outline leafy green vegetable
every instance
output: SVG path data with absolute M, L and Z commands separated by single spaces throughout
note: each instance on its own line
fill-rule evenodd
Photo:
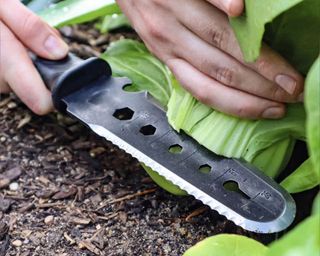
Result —
M 194 98 L 180 86 L 175 86 L 169 102 L 167 115 L 170 123 L 176 130 L 184 130 L 184 131 L 210 150 L 220 155 L 243 159 L 253 164 L 262 170 L 268 175 L 274 178 L 284 168 L 291 155 L 295 139 L 304 139 L 305 133 L 304 127 L 305 115 L 302 104 L 293 104 L 288 107 L 288 112 L 285 118 L 276 121 L 272 120 L 260 120 L 254 121 L 241 119 L 225 115 L 206 106 L 199 102 Z
M 288 60 L 294 67 L 305 75 L 306 75 L 311 66 L 319 54 L 320 46 L 319 42 L 320 28 L 320 1 L 316 0 L 303 0 L 303 1 L 279 16 L 270 24 L 266 26 L 266 33 L 264 37 L 265 42 Z
M 306 219 L 306 220 L 301 223 L 290 232 L 281 239 L 272 243 L 269 249 L 266 254 L 266 256 L 293 256 L 297 255 L 310 256 L 315 256 L 319 255 L 320 249 L 320 214 L 316 214 Z
M 116 5 L 114 0 L 93 0 L 95 1 L 87 0 L 67 0 L 58 3 L 50 8 L 44 10 L 39 13 L 40 16 L 52 26 L 57 27 L 61 27 L 65 25 L 77 24 L 93 20 L 97 18 L 105 15 L 119 13 L 121 12 L 118 6 Z
M 305 98 L 305 102 L 307 113 L 307 135 L 308 141 L 309 151 L 315 172 L 315 179 L 320 180 L 320 120 L 320 61 L 320 57 L 319 56 L 311 68 L 306 80 Z
M 239 42 L 244 55 L 245 60 L 250 62 L 255 61 L 258 57 L 260 53 L 260 49 L 265 29 L 265 24 L 272 21 L 276 17 L 283 12 L 287 10 L 293 6 L 303 1 L 304 0 L 271 0 L 265 1 L 249 0 L 245 0 L 245 14 L 237 18 L 231 18 L 230 22 L 235 32 L 235 34 Z
M 164 106 L 166 105 L 169 100 L 171 94 L 173 81 L 173 77 L 169 69 L 156 58 L 150 54 L 146 48 L 142 43 L 132 40 L 120 40 L 110 45 L 110 46 L 107 50 L 101 57 L 107 61 L 112 66 L 113 75 L 118 76 L 124 76 L 128 77 L 134 82 L 130 89 L 131 91 L 141 91 L 145 90 L 147 91 Z
M 101 33 L 105 33 L 119 28 L 126 27 L 131 27 L 131 26 L 128 19 L 122 14 L 114 14 L 112 15 L 108 15 L 103 18 L 102 22 L 97 24 L 96 26 L 100 31 Z
M 221 235 L 217 235 L 206 239 L 198 243 L 185 252 L 182 256 L 243 256 L 264 256 L 267 250 L 267 247 L 260 243 L 250 238 L 243 236 L 227 234 L 223 234 Z
M 315 215 L 317 214 L 320 215 L 320 192 L 319 192 L 314 201 L 313 205 L 312 214 Z
M 172 194 L 179 196 L 183 196 L 188 194 L 183 190 L 182 190 L 177 186 L 172 183 L 173 182 L 168 181 L 163 177 L 159 175 L 159 174 L 143 164 L 141 164 L 145 170 L 153 180 L 154 182 L 164 189 Z
M 219 154 L 232 157 L 242 158 L 254 164 L 272 177 L 277 176 L 286 164 L 291 155 L 294 144 L 296 138 L 304 139 L 305 129 L 305 114 L 302 104 L 294 104 L 289 107 L 287 116 L 283 119 L 278 121 L 269 120 L 249 121 L 228 116 L 214 110 L 198 102 L 178 84 L 168 69 L 149 53 L 143 44 L 132 40 L 124 40 L 113 43 L 102 57 L 111 64 L 115 76 L 127 76 L 133 81 L 133 85 L 128 88 L 134 91 L 146 90 L 152 95 L 164 106 L 167 104 L 168 109 L 167 113 L 169 121 L 176 130 L 182 129 L 209 149 Z M 147 168 L 148 173 L 155 179 L 155 182 L 168 191 L 181 195 L 186 193 Z
M 318 185 L 319 185 L 319 179 L 317 179 L 318 174 L 314 167 L 312 162 L 310 158 L 303 163 L 303 164 L 284 180 L 280 183 L 288 192 L 292 193 L 296 193 L 301 192 L 305 190 L 310 189 Z

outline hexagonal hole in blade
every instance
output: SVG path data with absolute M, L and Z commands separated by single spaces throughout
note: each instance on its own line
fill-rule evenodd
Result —
M 128 120 L 132 119 L 133 115 L 134 115 L 134 111 L 127 107 L 126 107 L 124 108 L 123 108 L 115 110 L 114 114 L 112 115 L 116 118 L 120 120 Z
M 156 131 L 156 127 L 155 127 L 152 125 L 146 125 L 140 128 L 140 133 L 141 133 L 146 136 L 154 135 Z
M 211 172 L 212 168 L 210 165 L 206 164 L 203 165 L 202 164 L 199 168 L 199 171 L 202 173 L 207 174 Z
M 238 183 L 234 181 L 230 180 L 231 181 L 226 181 L 223 185 L 223 186 L 226 190 L 231 191 L 237 193 L 243 197 L 247 199 L 250 199 L 250 197 L 240 189 Z
M 168 150 L 170 153 L 177 154 L 181 153 L 183 149 L 183 147 L 178 144 L 176 144 L 171 146 L 170 146 Z

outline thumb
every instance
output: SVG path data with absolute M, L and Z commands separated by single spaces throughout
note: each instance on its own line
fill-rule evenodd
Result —
M 28 9 L 18 0 L 0 0 L 1 4 L 0 13 L 0 17 L 1 19 L 24 45 L 36 54 L 44 58 L 51 59 L 60 59 L 66 56 L 68 52 L 68 46 L 51 27 Z M 13 10 L 19 15 L 12 15 L 12 10 Z

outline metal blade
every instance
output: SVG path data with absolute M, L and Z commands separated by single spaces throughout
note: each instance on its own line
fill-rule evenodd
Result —
M 89 86 L 78 91 L 62 99 L 67 106 L 67 111 L 88 126 L 97 134 L 103 137 L 127 152 L 179 187 L 243 228 L 254 232 L 269 233 L 281 231 L 291 224 L 295 215 L 295 203 L 289 194 L 276 183 L 251 166 L 234 159 L 225 158 L 212 153 L 185 134 L 180 134 L 173 130 L 168 123 L 165 112 L 149 100 L 146 93 L 126 92 L 123 87 L 131 82 L 125 78 L 111 78 L 103 77 Z M 238 189 L 230 189 L 228 185 L 237 185 Z M 175 151 L 169 150 L 173 148 L 177 149 Z

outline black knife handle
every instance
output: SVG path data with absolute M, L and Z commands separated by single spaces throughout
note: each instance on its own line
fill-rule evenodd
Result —
M 94 57 L 86 60 L 83 60 L 70 53 L 63 59 L 54 61 L 41 58 L 36 56 L 32 59 L 43 80 L 47 87 L 51 90 L 53 102 L 56 109 L 62 112 L 65 112 L 65 105 L 62 100 L 66 96 L 90 84 L 90 83 L 103 76 L 111 76 L 111 68 L 107 62 L 99 58 Z

